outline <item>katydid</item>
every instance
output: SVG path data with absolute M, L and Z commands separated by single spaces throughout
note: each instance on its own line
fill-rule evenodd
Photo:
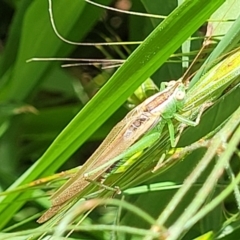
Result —
M 44 222 L 55 215 L 59 210 L 73 199 L 77 197 L 92 181 L 98 181 L 111 167 L 115 162 L 128 157 L 148 147 L 156 141 L 156 135 L 152 138 L 146 138 L 142 135 L 148 134 L 153 127 L 157 128 L 160 136 L 161 131 L 166 123 L 168 124 L 171 146 L 175 146 L 174 128 L 171 119 L 174 118 L 185 124 L 194 126 L 197 125 L 197 121 L 194 122 L 187 119 L 193 117 L 192 115 L 198 114 L 201 104 L 214 100 L 234 79 L 239 73 L 239 68 L 233 68 L 229 69 L 229 65 L 231 66 L 237 64 L 235 60 L 239 55 L 239 51 L 225 60 L 216 66 L 208 73 L 200 79 L 199 83 L 189 90 L 187 96 L 185 93 L 185 87 L 181 80 L 173 81 L 168 84 L 166 89 L 154 95 L 147 99 L 137 107 L 127 114 L 125 118 L 115 126 L 100 146 L 77 173 L 51 197 L 52 207 L 37 221 L 40 223 Z M 223 65 L 228 67 L 227 75 L 224 71 L 219 71 Z M 217 77 L 212 75 L 217 72 Z M 150 141 L 150 143 L 145 143 L 145 141 Z M 179 116 L 178 112 L 182 113 Z M 90 179 L 85 179 L 90 177 Z
M 152 137 L 149 139 L 142 135 L 149 134 L 150 129 L 151 129 L 157 125 L 160 134 L 163 127 L 167 122 L 168 125 L 171 145 L 174 146 L 174 128 L 171 119 L 174 118 L 189 125 L 197 125 L 182 118 L 176 113 L 181 109 L 185 100 L 189 101 L 184 105 L 188 108 L 183 110 L 183 113 L 189 117 L 189 108 L 197 106 L 197 108 L 200 104 L 194 102 L 192 97 L 186 98 L 183 84 L 179 82 L 175 82 L 174 84 L 169 86 L 165 91 L 158 93 L 144 102 L 131 112 L 119 123 L 114 128 L 109 134 L 103 143 L 78 172 L 63 186 L 52 196 L 52 208 L 43 215 L 37 222 L 44 222 L 53 216 L 58 210 L 62 206 L 69 202 L 73 198 L 78 196 L 80 192 L 90 184 L 85 178 L 90 176 L 92 181 L 98 181 L 102 176 L 115 162 L 122 158 L 127 158 L 136 152 L 138 148 L 141 150 L 145 147 L 141 145 L 145 141 L 156 140 Z M 199 93 L 199 96 L 206 95 L 207 89 L 203 90 L 199 87 L 197 91 L 192 91 L 195 93 Z M 208 80 L 206 83 L 208 88 L 210 89 Z M 210 91 L 209 91 L 212 95 L 214 94 Z M 146 143 L 145 148 L 148 147 Z
M 144 148 L 143 146 L 145 140 L 144 137 L 140 141 L 136 143 L 143 135 L 148 133 L 150 129 L 156 126 L 159 131 L 159 136 L 165 124 L 168 123 L 171 145 L 173 146 L 175 141 L 174 136 L 174 128 L 171 119 L 173 118 L 180 119 L 177 111 L 181 109 L 184 103 L 185 97 L 185 86 L 180 80 L 178 81 L 172 81 L 168 83 L 166 89 L 150 97 L 134 109 L 127 114 L 125 118 L 114 127 L 100 146 L 77 173 L 54 194 L 51 198 L 52 206 L 38 221 L 40 223 L 46 221 L 57 213 L 59 209 L 73 198 L 75 197 L 93 181 L 97 181 L 114 163 L 122 158 L 130 156 Z M 184 122 L 191 125 L 195 125 L 193 122 L 187 120 Z M 91 176 L 89 180 L 85 180 L 87 176 Z M 149 147 L 149 142 L 144 144 Z M 181 117 L 181 121 L 185 121 Z

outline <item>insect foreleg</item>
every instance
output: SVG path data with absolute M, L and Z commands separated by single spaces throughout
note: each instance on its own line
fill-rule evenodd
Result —
M 196 121 L 193 121 L 187 118 L 186 117 L 176 113 L 174 114 L 174 118 L 178 120 L 181 124 L 179 128 L 179 134 L 177 138 L 176 139 L 174 147 L 177 143 L 178 142 L 182 132 L 188 126 L 192 126 L 194 127 L 198 125 L 200 121 L 201 117 L 203 113 L 206 109 L 207 108 L 213 104 L 212 102 L 206 102 L 200 107 L 199 108 L 194 115 L 198 115 L 197 116 L 195 120 Z

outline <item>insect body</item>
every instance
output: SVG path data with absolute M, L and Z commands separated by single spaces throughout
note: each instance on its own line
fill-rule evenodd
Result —
M 161 131 L 166 123 L 168 124 L 170 134 L 171 144 L 174 145 L 174 129 L 171 120 L 182 106 L 185 98 L 185 85 L 180 81 L 170 81 L 167 86 L 166 89 L 150 97 L 126 115 L 127 116 L 113 128 L 103 142 L 77 173 L 69 180 L 51 197 L 52 207 L 38 219 L 39 223 L 46 221 L 53 216 L 67 203 L 77 196 L 93 181 L 97 181 L 112 165 L 112 159 L 123 158 L 125 153 L 129 156 L 137 152 L 138 142 L 134 143 L 138 140 L 151 129 L 157 125 L 159 132 L 159 137 Z M 141 149 L 144 142 L 144 136 L 141 140 Z M 91 177 L 87 182 L 86 175 L 91 176 Z M 144 145 L 149 146 L 149 141 Z

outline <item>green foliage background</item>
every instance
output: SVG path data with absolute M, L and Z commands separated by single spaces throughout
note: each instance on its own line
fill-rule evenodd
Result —
M 85 144 L 77 154 L 73 155 L 86 141 L 102 140 L 108 132 L 127 112 L 123 104 L 139 85 L 151 76 L 157 85 L 164 81 L 181 78 L 185 69 L 182 62 L 181 45 L 184 44 L 183 51 L 188 54 L 190 50 L 194 56 L 202 41 L 193 41 L 192 49 L 189 48 L 189 37 L 196 32 L 199 28 L 225 0 L 206 0 L 187 1 L 171 14 L 161 26 L 158 25 L 161 20 L 152 18 L 128 16 L 118 13 L 114 14 L 80 0 L 63 0 L 53 1 L 53 14 L 59 32 L 66 38 L 78 42 L 99 42 L 124 40 L 125 41 L 143 41 L 136 50 L 134 46 L 114 46 L 102 47 L 76 46 L 65 43 L 56 36 L 50 22 L 47 0 L 22 1 L 5 1 L 1 3 L 3 9 L 9 10 L 9 15 L 2 15 L 1 33 L 2 45 L 0 60 L 0 156 L 0 184 L 3 191 L 11 185 L 10 189 L 26 184 L 38 178 L 48 176 L 56 172 L 64 163 L 69 162 L 63 169 L 80 165 L 79 161 L 94 150 L 93 145 Z M 2 197 L 0 207 L 0 228 L 4 229 L 19 222 L 49 206 L 47 199 L 32 200 L 34 194 L 29 191 L 18 191 Z M 239 86 L 222 102 L 205 116 L 199 127 L 186 129 L 180 142 L 180 147 L 191 143 L 208 133 L 228 117 L 238 106 Z M 33 57 L 70 57 L 83 58 L 128 58 L 120 69 L 104 71 L 98 68 L 91 67 L 67 69 L 60 67 L 60 63 L 55 61 L 25 62 Z M 159 204 L 163 207 L 173 194 L 172 189 L 166 193 L 150 193 L 128 199 L 155 217 L 160 213 Z M 170 1 L 132 0 L 132 7 L 134 11 L 165 15 L 170 14 L 178 5 L 178 1 Z M 158 181 L 172 181 L 180 184 L 196 164 L 192 157 L 159 176 Z M 218 208 L 202 225 L 191 231 L 187 239 L 195 237 L 210 230 L 220 229 L 224 221 L 222 217 L 222 209 Z M 215 54 L 214 59 L 236 47 L 239 40 L 237 31 L 227 32 L 231 24 L 219 22 L 218 28 L 223 32 L 214 32 L 214 35 L 226 34 L 225 39 L 230 40 Z M 240 29 L 235 8 L 229 10 L 235 1 L 228 1 L 225 7 L 213 18 L 218 19 L 226 18 L 235 21 L 236 29 Z M 137 225 L 147 227 L 127 212 L 122 221 L 128 226 Z M 15 230 L 27 229 L 39 226 L 31 219 Z M 96 239 L 108 239 L 104 234 L 95 234 Z M 101 0 L 98 2 L 107 5 L 113 1 Z M 168 61 L 169 56 L 175 52 L 179 54 Z M 120 22 L 119 26 L 112 23 L 116 19 Z M 45 193 L 38 189 L 38 196 Z M 100 88 L 96 95 L 92 99 L 92 95 Z M 174 218 L 178 215 L 178 209 Z

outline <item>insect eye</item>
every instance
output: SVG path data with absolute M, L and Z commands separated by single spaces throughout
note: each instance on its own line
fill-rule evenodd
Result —
M 184 99 L 185 95 L 185 92 L 183 91 L 178 91 L 176 95 L 176 100 L 180 100 L 179 101 Z

